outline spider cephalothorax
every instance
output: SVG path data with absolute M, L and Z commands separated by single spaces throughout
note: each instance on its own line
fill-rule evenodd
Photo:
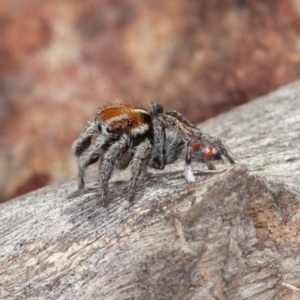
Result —
M 176 111 L 171 111 L 164 114 L 162 106 L 158 104 L 152 104 L 148 110 L 138 108 L 125 104 L 118 104 L 101 109 L 95 116 L 94 120 L 89 122 L 83 129 L 78 138 L 73 144 L 72 149 L 78 160 L 78 188 L 84 188 L 84 172 L 87 167 L 99 160 L 99 181 L 101 197 L 105 205 L 107 205 L 108 183 L 114 168 L 124 169 L 130 165 L 130 177 L 128 191 L 128 198 L 129 202 L 133 201 L 136 185 L 141 174 L 148 167 L 163 170 L 166 164 L 171 164 L 180 158 L 186 161 L 185 175 L 187 182 L 193 182 L 194 178 L 191 165 L 192 159 L 206 164 L 209 169 L 215 169 L 211 161 L 220 159 L 224 156 L 233 164 L 234 160 L 224 145 L 217 139 L 202 133 L 198 128 Z

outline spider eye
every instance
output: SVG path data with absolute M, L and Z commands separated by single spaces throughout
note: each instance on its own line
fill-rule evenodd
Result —
M 102 127 L 100 123 L 99 122 L 97 126 L 99 131 L 100 133 L 102 131 Z
M 129 119 L 127 122 L 128 127 L 129 126 L 132 126 L 133 123 L 132 120 Z

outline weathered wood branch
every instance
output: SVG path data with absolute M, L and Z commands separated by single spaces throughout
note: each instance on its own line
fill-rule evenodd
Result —
M 111 184 L 111 202 L 108 209 L 103 208 L 97 197 L 97 180 L 91 176 L 87 181 L 89 186 L 81 193 L 75 193 L 75 182 L 45 188 L 1 205 L 0 210 L 0 299 L 194 299 L 300 299 L 300 211 L 299 207 L 300 159 L 299 143 L 300 139 L 300 82 L 296 82 L 275 92 L 201 124 L 203 131 L 219 137 L 226 143 L 240 162 L 234 167 L 219 165 L 217 171 L 208 171 L 194 164 L 197 181 L 193 184 L 185 183 L 181 167 L 169 166 L 166 171 L 146 176 L 140 187 L 134 205 L 126 211 L 122 204 L 127 183 L 123 181 L 116 181 Z

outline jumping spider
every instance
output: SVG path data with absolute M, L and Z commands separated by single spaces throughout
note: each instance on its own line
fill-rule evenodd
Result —
M 209 169 L 215 169 L 211 161 L 220 159 L 224 156 L 233 164 L 233 158 L 221 141 L 203 133 L 189 121 L 176 111 L 172 111 L 164 113 L 161 105 L 153 103 L 148 110 L 138 108 L 125 104 L 114 105 L 101 109 L 95 116 L 94 120 L 88 122 L 81 132 L 78 138 L 72 145 L 72 151 L 78 159 L 78 189 L 84 188 L 84 179 L 85 169 L 90 165 L 100 160 L 99 167 L 99 174 L 100 196 L 107 207 L 108 183 L 114 168 L 124 169 L 130 165 L 130 177 L 128 191 L 128 200 L 130 204 L 134 197 L 136 187 L 141 173 L 145 171 L 148 166 L 155 169 L 164 169 L 166 164 L 170 164 L 182 157 L 185 161 L 185 177 L 188 182 L 193 182 L 194 178 L 191 165 L 192 158 L 205 163 Z

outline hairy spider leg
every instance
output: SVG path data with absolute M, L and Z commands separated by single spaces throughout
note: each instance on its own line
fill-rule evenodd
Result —
M 130 163 L 130 171 L 131 169 L 130 176 L 130 180 L 128 190 L 128 197 L 127 208 L 132 203 L 138 181 L 142 172 L 146 170 L 149 161 L 151 157 L 152 146 L 149 139 L 146 138 L 146 139 L 137 146 L 134 156 L 131 162 Z
M 198 129 L 193 123 L 184 117 L 183 116 L 183 115 L 178 112 L 174 110 L 175 111 L 167 111 L 166 114 L 167 115 L 173 116 L 174 117 L 180 121 L 182 123 L 189 127 L 193 128 Z
M 72 144 L 72 150 L 75 155 L 78 159 L 78 169 L 77 176 L 78 188 L 80 189 L 84 188 L 85 184 L 84 179 L 85 173 L 85 169 L 90 165 L 96 162 L 100 157 L 100 148 L 98 144 L 92 146 L 92 151 L 90 149 L 92 142 L 98 132 L 97 122 L 88 122 L 88 123 L 81 132 L 77 140 Z
M 167 163 L 166 154 L 166 140 L 165 125 L 163 121 L 159 118 L 159 115 L 163 113 L 163 108 L 160 104 L 152 103 L 151 107 L 150 107 L 149 111 L 152 121 L 153 141 L 153 145 L 152 156 L 150 161 L 149 164 L 152 168 L 162 170 L 164 169 Z
M 84 127 L 80 133 L 78 138 L 73 142 L 72 147 L 72 151 L 76 157 L 78 157 L 91 145 L 93 136 L 98 132 L 97 127 L 97 123 L 93 121 L 94 122 L 89 121 L 85 127 Z
M 111 178 L 115 163 L 125 155 L 130 148 L 131 141 L 129 135 L 123 134 L 119 140 L 113 144 L 111 146 L 106 152 L 100 165 L 99 166 L 99 175 L 100 197 L 105 207 L 108 205 L 108 183 L 110 178 Z M 146 168 L 151 156 L 152 145 L 147 137 L 146 139 L 137 145 L 135 150 L 133 158 L 130 163 L 130 175 L 128 191 L 127 202 L 126 206 L 129 207 L 133 200 L 137 184 L 141 174 Z
M 105 207 L 108 205 L 108 199 L 107 201 L 108 191 L 108 182 L 111 177 L 114 167 L 116 160 L 120 157 L 128 150 L 130 141 L 129 137 L 127 134 L 123 134 L 120 139 L 110 146 L 104 155 L 102 161 L 99 165 L 98 173 L 99 175 L 100 197 L 103 202 Z

